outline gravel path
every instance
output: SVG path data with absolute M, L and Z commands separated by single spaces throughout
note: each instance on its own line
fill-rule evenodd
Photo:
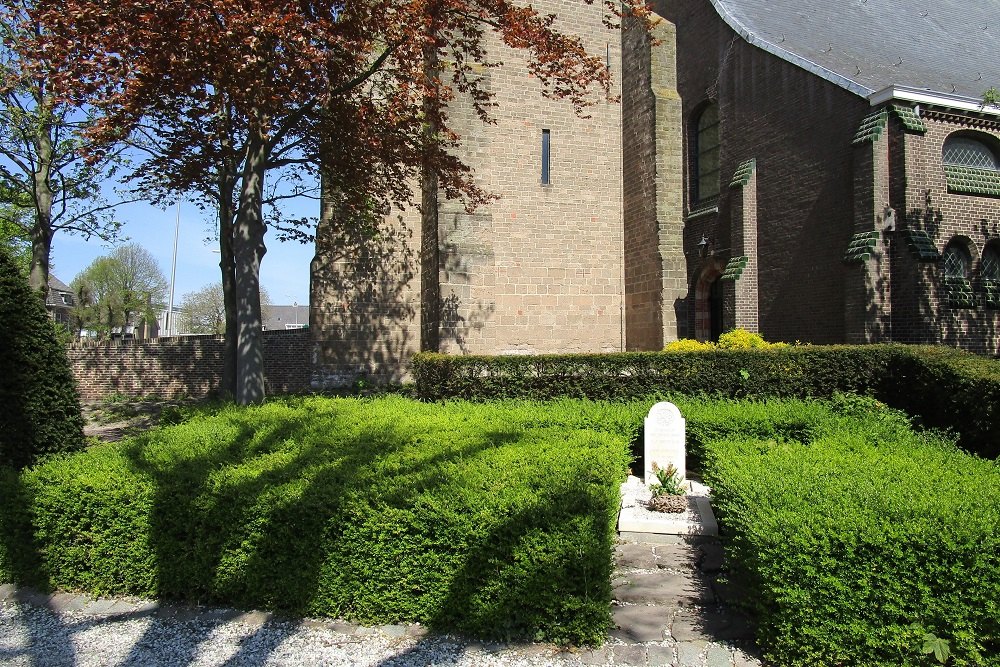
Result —
M 249 666 L 253 665 L 288 666 L 400 667 L 413 665 L 472 666 L 495 667 L 606 664 L 613 661 L 613 647 L 590 651 L 566 652 L 548 644 L 504 645 L 475 642 L 452 637 L 427 635 L 420 626 L 361 627 L 336 621 L 282 620 L 260 612 L 244 613 L 228 610 L 163 607 L 144 601 L 93 600 L 84 596 L 61 594 L 46 596 L 5 586 L 6 600 L 0 602 L 0 665 L 22 667 L 65 667 Z

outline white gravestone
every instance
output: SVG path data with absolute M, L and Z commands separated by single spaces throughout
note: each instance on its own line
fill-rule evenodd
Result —
M 681 479 L 686 479 L 685 450 L 685 421 L 676 406 L 668 402 L 660 402 L 653 406 L 645 420 L 644 447 L 645 481 L 647 485 L 659 482 L 653 471 L 654 462 L 659 468 L 666 468 L 670 463 L 676 468 Z

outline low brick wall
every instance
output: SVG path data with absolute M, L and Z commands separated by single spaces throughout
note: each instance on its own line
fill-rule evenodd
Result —
M 72 344 L 67 353 L 84 402 L 96 401 L 111 395 L 178 397 L 205 397 L 218 388 L 221 378 L 224 336 L 183 336 L 142 341 L 134 340 L 102 342 L 81 341 Z M 289 331 L 264 331 L 266 392 L 270 395 L 302 392 L 310 389 L 311 363 L 309 330 L 304 329 Z

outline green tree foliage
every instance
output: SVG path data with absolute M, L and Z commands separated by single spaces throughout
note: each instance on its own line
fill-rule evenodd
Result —
M 31 464 L 43 455 L 80 449 L 84 444 L 82 419 L 75 381 L 64 349 L 57 339 L 54 327 L 41 301 L 35 296 L 5 247 L 0 247 L 0 318 L 5 330 L 4 344 L 0 348 L 0 464 L 19 469 Z
M 148 251 L 136 244 L 128 244 L 114 250 L 111 255 L 97 258 L 74 279 L 71 285 L 76 296 L 77 306 L 74 315 L 79 329 L 89 329 L 103 335 L 148 321 L 155 320 L 156 311 L 163 307 L 168 285 L 167 281 L 155 260 Z
M 44 292 L 48 290 L 49 262 L 53 236 L 60 231 L 111 240 L 117 237 L 121 224 L 113 215 L 113 208 L 122 202 L 110 203 L 102 197 L 101 184 L 115 173 L 122 163 L 116 150 L 111 149 L 83 158 L 84 134 L 93 121 L 88 111 L 73 108 L 60 100 L 50 84 L 60 74 L 49 61 L 25 62 L 22 51 L 25 41 L 40 35 L 44 29 L 28 15 L 34 9 L 35 0 L 0 0 L 0 159 L 0 204 L 16 214 L 4 220 L 19 227 L 19 237 L 29 239 L 29 280 L 33 288 Z
M 4 203 L 0 194 L 0 242 L 10 254 L 13 261 L 24 274 L 28 276 L 31 260 L 31 238 L 25 231 L 27 214 L 24 210 L 10 204 Z

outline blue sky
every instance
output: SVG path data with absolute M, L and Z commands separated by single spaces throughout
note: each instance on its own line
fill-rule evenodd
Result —
M 184 294 L 199 289 L 207 284 L 220 282 L 219 255 L 211 251 L 217 247 L 217 240 L 205 241 L 213 232 L 208 219 L 209 213 L 201 211 L 192 204 L 182 201 L 174 303 L 180 302 Z M 309 300 L 309 266 L 314 250 L 313 243 L 281 242 L 269 233 L 265 239 L 267 250 L 261 269 L 261 281 L 275 305 L 307 304 Z M 117 208 L 117 217 L 124 222 L 123 235 L 147 249 L 157 261 L 165 277 L 169 282 L 177 207 L 164 210 L 136 202 Z M 58 232 L 52 240 L 52 273 L 67 284 L 95 259 L 110 252 L 111 247 L 95 238 L 88 241 L 77 235 Z M 315 212 L 303 209 L 300 215 L 309 215 Z

